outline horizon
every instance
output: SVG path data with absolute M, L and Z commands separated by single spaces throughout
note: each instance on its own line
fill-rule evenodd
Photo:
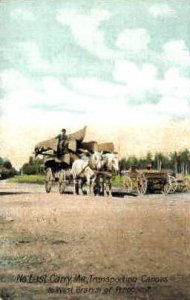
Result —
M 182 123 L 180 129 L 178 124 L 178 136 L 172 131 L 175 126 L 175 122 L 166 127 L 158 129 L 159 128 L 151 128 L 147 127 L 146 130 L 149 130 L 148 140 L 150 141 L 155 136 L 154 143 L 146 144 L 147 138 L 146 132 L 143 137 L 142 131 L 140 136 L 136 135 L 140 128 L 129 128 L 121 130 L 123 128 L 117 128 L 111 129 L 112 133 L 112 139 L 109 139 L 110 133 L 108 129 L 104 127 L 104 131 L 99 128 L 98 132 L 95 132 L 92 126 L 89 131 L 87 126 L 87 132 L 84 141 L 90 141 L 94 140 L 99 143 L 106 142 L 114 142 L 114 146 L 115 150 L 119 155 L 119 159 L 126 158 L 133 155 L 138 158 L 142 158 L 146 157 L 147 153 L 151 153 L 153 156 L 157 153 L 161 152 L 165 155 L 176 152 L 178 153 L 185 150 L 189 151 L 189 143 L 190 125 L 188 131 L 186 135 L 188 137 L 183 140 L 183 144 L 177 145 L 177 141 L 181 139 L 180 136 L 184 130 L 187 130 L 186 125 Z M 0 155 L 4 159 L 10 160 L 13 165 L 16 169 L 20 169 L 24 163 L 28 162 L 30 156 L 34 156 L 34 148 L 37 143 L 53 137 L 59 132 L 55 130 L 50 133 L 48 130 L 41 140 L 35 136 L 32 142 L 30 139 L 30 144 L 28 143 L 24 146 L 29 146 L 21 153 L 19 153 L 20 149 L 20 146 L 16 144 L 14 148 L 14 154 L 12 153 L 12 158 L 5 155 Z M 170 141 L 169 146 L 165 147 L 164 143 L 165 139 L 168 139 L 168 133 L 170 137 Z M 129 143 L 125 145 L 123 136 L 126 136 L 127 134 Z M 129 141 L 133 139 L 134 134 L 136 136 L 134 144 Z M 74 132 L 76 130 L 67 130 L 69 134 Z M 144 139 L 143 147 L 139 147 L 139 143 L 143 142 Z M 170 132 L 173 132 L 173 136 L 171 136 Z M 101 134 L 102 131 L 105 134 Z M 164 135 L 164 130 L 166 132 Z M 154 130 L 158 130 L 155 132 Z M 17 150 L 15 153 L 15 149 Z

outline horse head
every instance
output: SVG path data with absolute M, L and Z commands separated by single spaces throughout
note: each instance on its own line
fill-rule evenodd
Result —
M 102 152 L 95 151 L 90 157 L 89 162 L 90 167 L 95 170 L 100 170 L 102 168 L 103 164 L 103 157 Z
M 103 156 L 104 157 L 105 165 L 107 170 L 115 173 L 118 173 L 119 169 L 119 162 L 118 155 L 114 153 L 108 153 Z

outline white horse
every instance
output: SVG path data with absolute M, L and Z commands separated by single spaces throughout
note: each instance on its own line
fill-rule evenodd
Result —
M 85 182 L 86 182 L 87 188 L 87 193 L 92 193 L 92 188 L 94 188 L 94 184 L 96 181 L 96 186 L 100 187 L 101 184 L 103 191 L 106 190 L 106 192 L 109 196 L 111 193 L 111 178 L 110 173 L 107 174 L 107 177 L 105 174 L 101 175 L 101 171 L 105 171 L 109 172 L 113 173 L 117 173 L 119 170 L 118 156 L 116 154 L 112 153 L 104 154 L 103 156 L 102 152 L 95 151 L 90 157 L 84 156 L 80 159 L 75 160 L 72 166 L 72 168 L 71 172 L 74 180 L 75 192 L 78 193 L 79 191 L 79 181 L 81 181 L 81 189 L 82 189 Z M 98 170 L 100 172 L 98 176 L 95 175 Z
M 119 162 L 118 155 L 114 153 L 109 153 L 102 155 L 103 163 L 103 168 L 113 173 L 118 173 L 119 169 Z
M 89 160 L 89 165 L 92 170 L 97 170 L 95 171 L 101 170 L 102 167 L 104 163 L 103 160 L 102 152 L 95 151 L 90 157 Z
M 87 186 L 87 193 L 92 193 L 93 188 L 92 188 L 94 184 L 96 176 L 96 171 L 100 170 L 102 168 L 103 160 L 102 153 L 95 151 L 90 157 L 83 155 L 81 159 L 78 159 L 74 161 L 72 166 L 71 173 L 73 177 L 75 190 L 75 193 L 79 194 L 79 188 L 80 186 L 82 190 L 85 182 Z
M 111 195 L 111 193 L 112 183 L 111 185 L 112 174 L 115 173 L 117 174 L 119 170 L 119 162 L 118 155 L 114 153 L 109 153 L 102 155 L 102 163 L 101 161 L 102 166 L 101 168 L 102 174 L 100 171 L 96 178 L 96 188 L 97 186 L 100 190 L 100 193 L 103 193 L 104 195 L 105 191 L 107 195 Z
M 95 173 L 89 166 L 89 162 L 82 159 L 78 159 L 76 160 L 75 160 L 72 166 L 71 173 L 73 177 L 74 185 L 74 193 L 79 194 L 79 192 L 80 186 L 83 191 L 83 187 L 86 182 L 87 188 L 87 194 L 90 193 L 90 194 L 92 193 L 92 189 L 91 189 L 93 181 L 95 180 Z

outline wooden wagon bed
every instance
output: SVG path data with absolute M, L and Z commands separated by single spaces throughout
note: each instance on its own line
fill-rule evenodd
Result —
M 175 192 L 177 188 L 177 181 L 173 173 L 171 176 L 171 171 L 169 170 L 143 170 L 133 169 L 133 170 L 125 172 L 123 183 L 124 181 L 124 187 L 128 189 L 128 192 L 131 192 L 135 190 L 139 193 L 144 194 L 148 192 L 151 193 L 157 191 L 158 191 L 162 192 L 166 194 Z

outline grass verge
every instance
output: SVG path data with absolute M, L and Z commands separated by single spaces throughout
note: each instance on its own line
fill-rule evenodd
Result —
M 18 175 L 14 177 L 10 179 L 9 178 L 9 182 L 14 183 L 23 183 L 40 184 L 44 184 L 45 176 L 43 175 Z

